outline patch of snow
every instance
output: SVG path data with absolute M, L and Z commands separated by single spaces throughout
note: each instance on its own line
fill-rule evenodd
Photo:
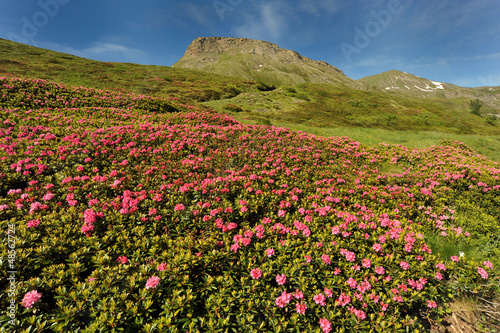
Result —
M 444 89 L 443 84 L 444 83 L 434 81 L 430 81 L 437 87 L 434 89 Z
M 387 87 L 384 89 L 389 90 L 391 89 L 391 87 Z
M 494 89 L 492 88 L 487 89 L 490 90 L 490 91 Z
M 409 90 L 411 89 L 409 87 L 405 85 L 405 87 Z
M 261 65 L 259 65 L 259 67 L 264 67 Z
M 434 90 L 424 89 L 419 87 L 415 85 L 414 86 L 414 87 L 422 91 L 424 91 L 429 92 Z

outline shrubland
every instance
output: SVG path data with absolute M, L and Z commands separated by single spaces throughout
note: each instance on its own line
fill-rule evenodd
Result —
M 500 169 L 498 163 L 488 160 L 460 142 L 451 141 L 425 149 L 410 149 L 400 145 L 382 144 L 371 148 L 346 137 L 322 137 L 280 127 L 243 124 L 230 117 L 175 100 L 63 85 L 41 80 L 0 78 L 0 222 L 2 230 L 15 229 L 15 258 L 5 240 L 1 245 L 2 290 L 8 290 L 7 272 L 16 269 L 15 320 L 2 313 L 0 320 L 3 329 L 21 332 L 49 331 L 94 332 L 240 332 L 244 326 L 246 332 L 388 332 L 425 331 L 429 322 L 442 322 L 451 310 L 450 303 L 459 298 L 479 296 L 487 301 L 498 297 Z M 5 291 L 0 295 L 0 304 L 5 310 L 12 300 Z M 498 321 L 482 325 L 482 330 L 498 330 Z

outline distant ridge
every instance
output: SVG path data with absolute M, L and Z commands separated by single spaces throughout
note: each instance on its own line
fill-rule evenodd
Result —
M 408 73 L 396 70 L 393 70 L 362 78 L 356 81 L 373 86 L 386 91 L 397 92 L 418 97 L 470 98 L 478 98 L 495 108 L 500 108 L 500 91 L 499 87 L 485 87 L 473 88 L 461 87 L 453 84 L 430 80 Z
M 201 37 L 194 40 L 188 47 L 184 55 L 173 67 L 196 69 L 226 75 L 237 76 L 249 79 L 282 85 L 287 84 L 296 84 L 308 82 L 315 83 L 325 83 L 345 86 L 358 87 L 364 86 L 348 77 L 339 69 L 323 61 L 316 61 L 303 56 L 295 51 L 284 49 L 275 44 L 264 41 L 242 38 L 220 37 Z

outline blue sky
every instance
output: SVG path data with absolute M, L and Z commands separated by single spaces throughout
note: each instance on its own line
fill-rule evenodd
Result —
M 500 1 L 496 0 L 307 0 L 296 1 L 272 0 L 193 0 L 181 1 L 147 0 L 0 0 L 0 37 L 97 60 L 127 62 L 170 66 L 180 58 L 193 39 L 202 36 L 231 36 L 265 40 L 296 51 L 309 58 L 325 61 L 343 70 L 347 76 L 356 79 L 394 69 L 400 70 L 430 79 L 469 87 L 500 84 Z

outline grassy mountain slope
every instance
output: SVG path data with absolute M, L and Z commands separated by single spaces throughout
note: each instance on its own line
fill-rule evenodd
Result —
M 419 145 L 420 131 L 428 132 L 426 143 L 437 144 L 444 137 L 465 142 L 490 158 L 500 159 L 500 125 L 486 123 L 485 118 L 471 115 L 468 109 L 469 98 L 454 100 L 436 97 L 425 99 L 409 95 L 404 95 L 375 88 L 367 89 L 352 89 L 347 86 L 308 83 L 284 86 L 277 89 L 268 84 L 195 70 L 157 66 L 150 66 L 122 63 L 104 63 L 0 39 L 0 76 L 38 78 L 74 85 L 175 98 L 185 104 L 189 103 L 212 108 L 218 112 L 228 114 L 245 123 L 276 124 L 319 134 L 355 136 L 357 140 L 369 144 L 376 144 L 380 142 Z M 485 112 L 489 106 L 484 106 Z
M 241 91 L 255 91 L 271 89 L 258 83 L 242 79 L 193 70 L 175 68 L 163 66 L 141 65 L 126 63 L 101 62 L 17 43 L 6 40 L 0 38 L 0 75 L 10 77 L 19 77 L 45 79 L 70 85 L 90 87 L 100 89 L 112 89 L 120 91 L 158 96 L 166 96 L 178 98 L 186 102 L 206 101 L 212 99 L 228 98 L 237 94 Z
M 417 97 L 430 98 L 462 99 L 466 98 L 470 99 L 477 98 L 487 105 L 500 115 L 500 87 L 490 87 L 470 88 L 462 87 L 448 83 L 434 81 L 416 76 L 408 73 L 395 70 L 391 70 L 383 73 L 363 78 L 356 81 L 371 85 L 390 92 L 399 92 L 403 94 Z

